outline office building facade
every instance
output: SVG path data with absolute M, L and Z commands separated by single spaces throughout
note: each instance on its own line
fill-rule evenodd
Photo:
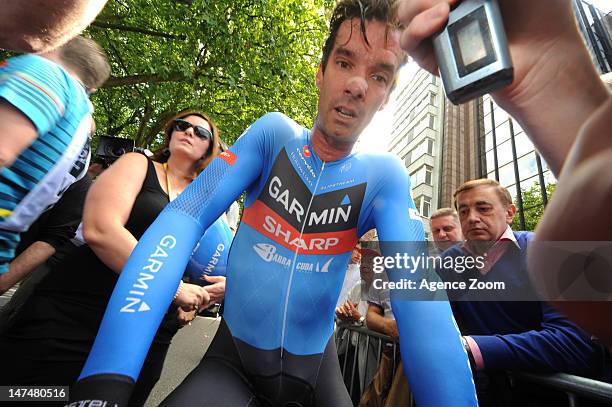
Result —
M 441 127 L 441 123 L 444 93 L 440 79 L 423 70 L 418 70 L 401 89 L 397 90 L 395 94 L 395 108 L 393 112 L 393 126 L 389 150 L 399 156 L 407 168 L 411 178 L 412 193 L 418 212 L 425 218 L 431 215 L 432 211 L 436 207 L 439 194 L 439 187 L 440 167 L 438 163 L 438 154 L 441 150 L 441 138 L 439 134 Z M 425 222 L 428 234 L 429 224 Z

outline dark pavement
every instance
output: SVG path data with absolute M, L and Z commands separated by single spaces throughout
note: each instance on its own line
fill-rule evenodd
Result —
M 178 386 L 191 370 L 197 366 L 209 345 L 219 325 L 219 320 L 209 318 L 197 317 L 194 321 L 191 326 L 186 326 L 179 331 L 173 340 L 167 357 L 164 366 L 161 377 L 145 404 L 145 407 L 153 407 L 158 406 L 171 391 Z

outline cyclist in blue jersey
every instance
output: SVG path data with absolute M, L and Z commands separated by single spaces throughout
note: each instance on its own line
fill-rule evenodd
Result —
M 335 8 L 316 81 L 320 94 L 317 117 L 312 130 L 306 129 L 280 113 L 268 113 L 253 124 L 227 152 L 221 153 L 181 196 L 171 203 L 142 237 L 121 274 L 80 380 L 71 393 L 75 406 L 82 402 L 125 405 L 147 352 L 147 347 L 177 286 L 193 247 L 203 232 L 245 189 L 246 195 L 243 218 L 229 253 L 224 319 L 203 361 L 162 404 L 170 406 L 352 406 L 341 376 L 332 335 L 335 307 L 351 251 L 360 236 L 375 226 L 386 256 L 394 256 L 399 247 L 415 255 L 424 238 L 423 225 L 415 213 L 407 172 L 400 160 L 394 155 L 351 153 L 354 143 L 371 118 L 388 100 L 400 66 L 407 60 L 399 45 L 400 30 L 393 1 L 371 1 L 343 0 Z M 419 406 L 472 406 L 477 404 L 469 363 L 447 302 L 407 301 L 396 299 L 392 303 L 398 323 L 405 371 Z M 128 301 L 145 273 L 149 278 L 135 305 Z M 391 272 L 390 280 L 410 275 Z M 141 311 L 139 305 L 146 302 L 147 306 Z
M 93 124 L 91 114 L 93 110 L 87 94 L 101 86 L 110 74 L 110 67 L 102 50 L 94 41 L 81 37 L 76 37 L 60 48 L 41 55 L 23 55 L 0 62 L 0 278 L 8 269 L 8 263 L 13 257 L 18 241 L 20 232 L 27 230 L 40 214 L 54 204 L 69 186 L 85 174 L 89 160 L 89 139 Z

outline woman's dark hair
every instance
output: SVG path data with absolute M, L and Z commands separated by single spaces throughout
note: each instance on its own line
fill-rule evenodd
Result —
M 213 136 L 213 140 L 210 141 L 208 149 L 204 155 L 196 170 L 198 174 L 209 164 L 212 159 L 218 155 L 220 151 L 219 146 L 219 141 L 220 139 L 218 129 L 214 122 L 204 113 L 200 111 L 192 109 L 186 109 L 179 112 L 174 116 L 168 120 L 164 126 L 164 143 L 159 149 L 155 151 L 152 157 L 152 160 L 162 163 L 167 162 L 170 156 L 169 144 L 174 130 L 174 121 L 178 119 L 183 119 L 189 116 L 197 116 L 207 121 L 211 129 Z

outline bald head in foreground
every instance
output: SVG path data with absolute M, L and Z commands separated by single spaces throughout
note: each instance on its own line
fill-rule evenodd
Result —
M 106 0 L 55 0 L 51 1 L 37 0 L 3 0 L 0 15 L 0 48 L 21 52 L 35 53 L 49 51 L 62 45 L 85 29 L 95 18 L 106 4 Z

